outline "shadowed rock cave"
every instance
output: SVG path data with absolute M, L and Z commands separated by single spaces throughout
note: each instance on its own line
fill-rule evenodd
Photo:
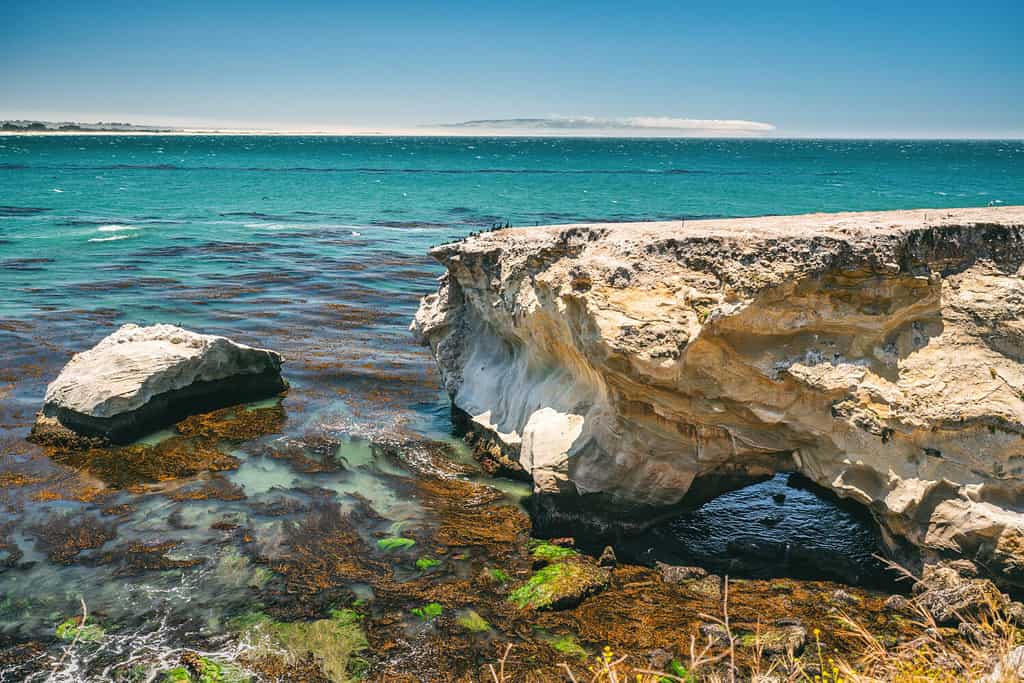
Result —
M 571 518 L 588 513 L 579 503 L 534 496 L 528 503 L 535 524 L 534 534 L 545 537 L 572 535 L 578 547 L 597 556 L 606 545 L 612 545 L 620 561 L 649 565 L 661 562 L 673 565 L 697 565 L 716 573 L 745 578 L 786 577 L 813 580 L 832 580 L 854 585 L 904 591 L 876 555 L 883 552 L 879 529 L 867 509 L 855 502 L 841 499 L 796 472 L 779 472 L 767 479 L 735 488 L 697 505 L 684 506 L 671 512 L 648 510 L 646 514 L 660 517 L 654 524 L 644 527 L 640 524 L 617 528 L 588 524 L 571 526 Z M 636 511 L 631 517 L 639 523 L 646 512 Z M 582 505 L 598 504 L 597 500 Z

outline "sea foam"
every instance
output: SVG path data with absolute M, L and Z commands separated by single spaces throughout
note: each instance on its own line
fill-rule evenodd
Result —
M 106 225 L 102 225 L 97 228 L 97 231 L 103 232 L 135 231 L 141 229 L 140 228 L 132 226 L 117 224 L 110 224 Z

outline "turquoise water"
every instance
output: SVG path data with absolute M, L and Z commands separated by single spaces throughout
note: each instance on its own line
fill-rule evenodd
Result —
M 212 522 L 232 519 L 249 529 L 261 553 L 270 554 L 289 539 L 280 514 L 269 509 L 326 495 L 344 509 L 368 503 L 381 518 L 363 529 L 369 539 L 395 525 L 421 525 L 425 512 L 402 491 L 403 471 L 370 446 L 374 441 L 451 438 L 448 408 L 428 353 L 412 343 L 406 330 L 419 296 L 433 290 L 440 268 L 424 254 L 428 248 L 500 222 L 520 226 L 561 222 L 662 219 L 854 210 L 1024 204 L 1024 142 L 803 141 L 268 137 L 0 137 L 0 477 L 29 474 L 43 482 L 72 481 L 77 475 L 24 441 L 43 392 L 70 354 L 93 344 L 121 323 L 171 322 L 283 351 L 292 391 L 284 403 L 289 418 L 283 432 L 233 448 L 242 464 L 222 478 L 245 493 L 241 500 L 175 500 L 160 493 L 123 491 L 100 502 L 37 496 L 38 488 L 0 487 L 0 646 L 51 635 L 54 624 L 78 611 L 80 595 L 111 624 L 122 624 L 103 651 L 58 655 L 63 680 L 103 680 L 112 663 L 136 656 L 172 663 L 184 643 L 217 649 L 225 617 L 251 601 L 258 573 L 237 542 L 209 529 Z M 73 519 L 91 519 L 110 528 L 111 542 L 66 565 L 49 561 L 38 533 Z M 197 567 L 127 574 L 95 557 L 120 543 L 178 541 L 168 559 L 203 559 Z M 294 443 L 339 467 L 312 473 L 266 453 Z M 699 518 L 664 532 L 721 539 L 712 519 Z M 806 533 L 793 519 L 775 531 L 751 529 L 750 534 Z M 104 516 L 99 508 L 125 503 L 135 507 L 128 515 Z M 20 680 L 25 671 L 0 669 L 0 680 Z M 810 519 L 816 514 L 812 499 L 800 498 Z M 771 505 L 767 490 L 753 490 L 766 507 Z M 510 485 L 510 502 L 524 492 Z M 737 506 L 750 507 L 740 491 Z

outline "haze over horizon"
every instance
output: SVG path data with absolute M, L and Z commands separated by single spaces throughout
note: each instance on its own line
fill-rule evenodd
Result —
M 722 8 L 653 2 L 629 9 L 610 2 L 500 5 L 462 2 L 391 4 L 387 8 L 320 2 L 290 8 L 273 2 L 221 3 L 214 7 L 187 0 L 181 2 L 81 4 L 57 0 L 44 12 L 23 3 L 7 7 L 0 31 L 0 59 L 6 66 L 0 78 L 0 118 L 90 122 L 100 120 L 175 127 L 290 131 L 455 134 L 675 136 L 1024 138 L 1024 57 L 1016 33 L 1024 17 L 1022 3 L 987 0 L 974 4 L 968 14 L 956 3 L 909 3 L 898 8 L 874 1 L 850 9 L 786 2 L 766 6 L 742 1 Z

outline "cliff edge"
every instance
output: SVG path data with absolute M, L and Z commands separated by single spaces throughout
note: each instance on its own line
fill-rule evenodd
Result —
M 924 557 L 966 557 L 1013 585 L 1024 581 L 1024 207 L 831 214 L 659 223 L 569 225 L 494 231 L 435 248 L 430 254 L 447 268 L 438 292 L 423 299 L 412 330 L 431 346 L 453 401 L 543 493 L 598 497 L 608 506 L 663 506 L 704 499 L 774 471 L 797 471 L 822 486 L 865 505 L 879 522 L 890 549 L 915 548 Z

